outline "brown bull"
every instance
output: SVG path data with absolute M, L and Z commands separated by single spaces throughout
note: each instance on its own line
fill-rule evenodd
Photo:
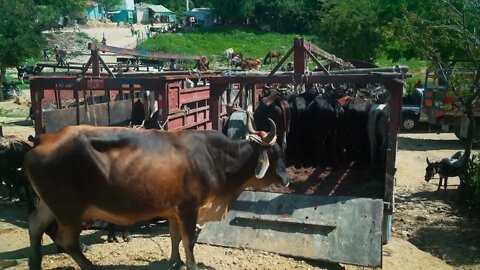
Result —
M 184 241 L 187 269 L 198 269 L 193 253 L 196 224 L 211 220 L 225 214 L 228 204 L 236 198 L 247 185 L 261 183 L 266 185 L 278 180 L 286 186 L 289 182 L 280 148 L 275 142 L 275 124 L 271 121 L 271 133 L 257 132 L 249 136 L 249 140 L 232 140 L 216 131 L 195 131 L 167 132 L 155 130 L 136 130 L 124 128 L 79 126 L 68 127 L 58 132 L 42 135 L 38 146 L 29 152 L 25 159 L 25 172 L 32 186 L 40 198 L 39 207 L 29 218 L 29 230 L 32 255 L 29 259 L 30 269 L 41 269 L 41 237 L 49 225 L 56 222 L 59 226 L 54 242 L 64 249 L 82 269 L 92 269 L 93 265 L 83 254 L 78 240 L 83 224 L 98 219 L 121 225 L 133 224 L 138 221 L 161 217 L 169 220 L 170 234 L 172 246 L 171 261 L 174 268 L 182 264 L 179 252 L 179 242 Z

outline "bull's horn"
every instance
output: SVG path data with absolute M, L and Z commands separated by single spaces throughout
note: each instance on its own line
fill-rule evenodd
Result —
M 247 127 L 249 134 L 258 134 L 258 130 L 257 132 L 253 127 L 252 122 L 252 118 L 253 118 L 250 111 L 249 113 L 248 111 L 247 116 Z
M 274 121 L 270 118 L 268 118 L 268 119 L 270 126 L 270 130 L 266 137 L 263 139 L 266 143 L 273 144 L 276 139 L 276 125 Z
M 427 156 L 426 160 L 427 164 L 430 164 L 430 162 Z

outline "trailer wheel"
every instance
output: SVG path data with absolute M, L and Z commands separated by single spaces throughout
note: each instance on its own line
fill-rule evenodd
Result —
M 392 231 L 392 221 L 393 217 L 392 214 L 385 214 L 383 215 L 382 228 L 382 244 L 388 244 L 389 240 L 390 242 Z

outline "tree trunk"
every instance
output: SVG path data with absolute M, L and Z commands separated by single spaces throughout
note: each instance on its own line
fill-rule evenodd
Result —
M 465 105 L 465 114 L 466 114 L 469 121 L 469 123 L 467 133 L 467 137 L 465 143 L 464 154 L 467 158 L 465 164 L 463 164 L 465 173 L 466 171 L 471 157 L 471 153 L 476 132 L 475 133 L 476 127 L 476 122 L 474 117 L 473 108 L 473 100 L 468 102 Z M 464 174 L 460 174 L 459 176 L 460 180 L 459 191 L 461 197 L 465 191 L 465 183 L 466 179 Z
M 5 80 L 6 68 L 6 66 L 1 65 L 0 68 L 0 89 L 2 89 L 3 85 L 3 81 Z M 4 101 L 3 91 L 0 90 L 0 101 Z

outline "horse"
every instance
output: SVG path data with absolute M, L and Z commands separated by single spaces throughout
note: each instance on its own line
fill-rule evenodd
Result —
M 251 59 L 243 61 L 241 65 L 242 69 L 249 70 L 256 69 L 254 70 L 259 70 L 261 66 L 261 62 L 260 59 Z
M 237 58 L 242 59 L 243 59 L 243 54 L 239 52 L 233 52 L 231 55 L 231 59 L 233 59 L 237 57 Z
M 270 64 L 272 60 L 272 58 L 277 58 L 277 60 L 278 62 L 281 55 L 282 54 L 278 51 L 276 50 L 274 51 L 269 51 L 266 55 L 263 62 L 265 64 Z
M 440 190 L 443 180 L 444 184 L 444 190 L 448 189 L 447 188 L 447 183 L 448 177 L 455 176 L 460 176 L 464 173 L 466 162 L 468 161 L 468 157 L 461 151 L 457 151 L 453 156 L 445 158 L 438 162 L 430 162 L 427 156 L 426 160 L 427 164 L 425 176 L 425 181 L 428 182 L 432 179 L 434 175 L 439 174 L 439 182 L 437 190 L 438 191 Z

